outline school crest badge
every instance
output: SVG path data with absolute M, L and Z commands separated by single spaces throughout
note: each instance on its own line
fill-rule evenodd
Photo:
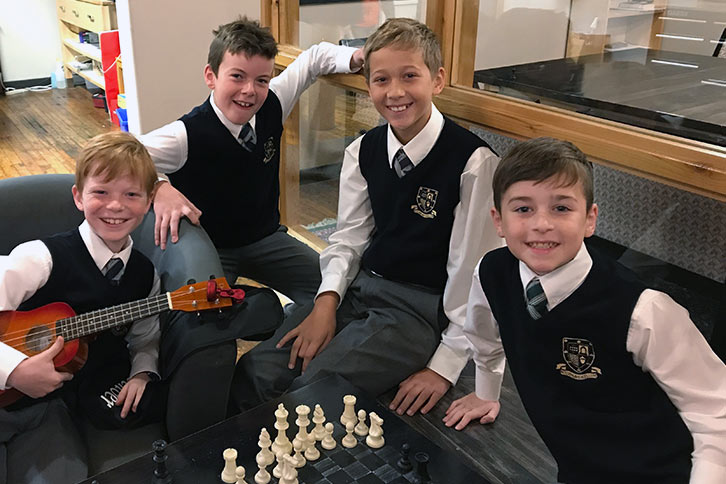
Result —
M 267 163 L 272 160 L 276 152 L 275 142 L 273 137 L 269 137 L 264 144 L 264 154 L 263 163 Z
M 586 339 L 562 337 L 562 353 L 565 363 L 560 363 L 555 366 L 561 375 L 569 377 L 576 380 L 583 380 L 596 378 L 602 374 L 601 370 L 593 365 L 595 358 L 595 350 L 593 344 Z
M 411 206 L 413 212 L 425 218 L 433 218 L 437 215 L 434 209 L 438 195 L 438 191 L 437 190 L 421 186 L 418 190 L 416 198 L 416 204 Z

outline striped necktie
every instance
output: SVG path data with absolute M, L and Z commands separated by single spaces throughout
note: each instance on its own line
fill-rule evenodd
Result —
M 250 124 L 246 123 L 242 128 L 238 136 L 238 140 L 242 147 L 249 152 L 253 151 L 256 143 L 256 135 Z
M 404 151 L 401 147 L 394 156 L 394 163 L 393 161 L 394 168 L 398 177 L 402 178 L 410 171 L 415 167 Z
M 538 278 L 534 277 L 528 284 L 526 288 L 527 311 L 534 320 L 540 319 L 543 316 L 548 312 L 547 307 L 547 300 L 541 284 Z
M 111 258 L 107 263 L 102 270 L 105 277 L 107 279 L 114 285 L 118 285 L 121 277 L 121 272 L 124 266 L 123 261 L 119 258 Z

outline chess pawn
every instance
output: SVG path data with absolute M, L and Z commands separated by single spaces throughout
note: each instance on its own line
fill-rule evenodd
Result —
M 312 431 L 316 441 L 322 441 L 326 434 L 324 426 L 325 421 L 325 417 L 322 408 L 319 404 L 316 404 L 314 409 L 313 414 L 312 420 L 315 425 Z
M 235 484 L 247 484 L 245 480 L 245 473 L 246 475 L 245 468 L 242 466 L 238 466 L 235 471 L 235 475 L 236 479 Z
M 300 405 L 296 407 L 296 412 L 298 416 L 295 422 L 298 426 L 299 430 L 296 436 L 300 441 L 302 445 L 302 449 L 303 453 L 306 449 L 308 444 L 308 433 L 307 428 L 310 423 L 309 417 L 310 409 L 307 405 Z
M 337 444 L 333 436 L 334 427 L 333 423 L 329 422 L 325 424 L 325 428 L 326 434 L 323 439 L 321 443 L 322 448 L 326 450 L 331 450 L 335 448 Z
M 314 435 L 311 432 L 308 436 L 308 445 L 304 453 L 304 457 L 309 461 L 314 461 L 320 458 L 320 453 L 316 446 L 316 440 Z
M 283 460 L 283 464 L 281 477 L 278 484 L 298 484 L 298 472 L 294 464 L 294 460 L 292 456 L 286 454 L 282 456 Z
M 401 452 L 401 458 L 397 462 L 396 466 L 402 473 L 406 473 L 412 470 L 412 464 L 409 458 L 410 449 L 410 445 L 408 443 L 404 443 L 401 447 L 400 454 Z
M 254 477 L 254 482 L 257 484 L 268 484 L 272 478 L 266 468 L 270 463 L 268 463 L 264 455 L 261 452 L 256 455 L 256 462 L 259 470 Z M 274 462 L 274 455 L 273 460 Z
M 275 453 L 276 457 L 276 461 L 277 463 L 275 467 L 273 468 L 272 475 L 280 480 L 282 473 L 284 459 L 283 458 L 286 454 L 282 452 Z
M 354 435 L 354 426 L 353 422 L 349 421 L 346 425 L 346 436 L 342 439 L 341 443 L 344 447 L 348 448 L 352 448 L 356 446 L 358 442 Z
M 266 428 L 262 428 L 259 436 L 258 445 L 261 449 L 258 455 L 259 457 L 261 454 L 265 467 L 275 462 L 275 455 L 270 449 L 271 443 L 271 439 L 269 433 Z
M 343 398 L 344 410 L 340 418 L 341 424 L 345 427 L 349 421 L 355 425 L 357 418 L 355 413 L 355 409 L 356 397 L 353 395 L 345 395 Z
M 225 463 L 225 465 L 221 473 L 221 480 L 226 483 L 233 484 L 237 481 L 235 474 L 236 470 L 236 465 L 237 451 L 232 448 L 228 448 L 223 451 L 223 456 Z
M 362 409 L 358 411 L 358 422 L 354 430 L 355 434 L 361 436 L 366 436 L 369 430 L 367 425 L 365 424 L 366 414 L 365 410 Z
M 368 435 L 366 438 L 366 443 L 369 447 L 374 448 L 380 448 L 384 446 L 385 441 L 383 437 L 383 431 L 382 427 L 383 423 L 383 419 L 378 416 L 375 412 L 371 412 L 369 416 L 371 424 Z
M 276 454 L 280 452 L 288 454 L 292 451 L 292 445 L 286 434 L 286 431 L 289 426 L 288 421 L 287 423 L 288 412 L 281 402 L 275 412 L 276 421 L 274 426 L 278 431 L 276 438 L 271 447 L 273 453 Z
M 293 457 L 294 463 L 295 468 L 303 467 L 306 463 L 306 459 L 303 455 L 303 443 L 297 436 L 293 440 L 293 445 L 294 453 Z

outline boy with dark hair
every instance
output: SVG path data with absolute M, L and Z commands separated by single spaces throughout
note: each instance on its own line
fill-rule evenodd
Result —
M 84 147 L 76 168 L 76 182 L 72 189 L 73 198 L 78 209 L 84 212 L 85 220 L 77 229 L 19 245 L 7 256 L 0 259 L 0 310 L 30 310 L 55 302 L 66 302 L 78 314 L 156 295 L 160 290 L 159 278 L 150 261 L 132 247 L 131 232 L 140 224 L 149 208 L 156 175 L 152 161 L 142 144 L 127 133 L 116 132 L 96 136 Z M 0 410 L 0 439 L 6 458 L 1 460 L 0 476 L 11 483 L 40 482 L 75 482 L 86 477 L 86 449 L 79 437 L 66 404 L 52 393 L 73 378 L 72 385 L 63 389 L 63 396 L 81 411 L 101 413 L 105 407 L 97 394 L 85 395 L 85 388 L 96 388 L 99 379 L 102 386 L 124 380 L 114 409 L 108 409 L 106 419 L 123 425 L 129 415 L 134 415 L 133 422 L 152 416 L 136 416 L 136 410 L 154 412 L 149 407 L 147 385 L 151 378 L 158 379 L 159 322 L 156 316 L 134 322 L 129 328 L 104 331 L 90 344 L 87 362 L 75 377 L 55 369 L 52 359 L 63 349 L 63 337 L 58 337 L 45 351 L 30 357 L 8 345 L 0 342 L 0 389 L 14 388 L 36 400 L 25 399 Z
M 276 43 L 269 30 L 257 22 L 243 18 L 219 27 L 210 46 L 207 66 L 204 71 L 205 83 L 213 91 L 206 101 L 181 118 L 140 138 L 149 150 L 159 171 L 168 174 L 170 183 L 161 183 L 154 198 L 156 241 L 164 249 L 168 230 L 174 243 L 178 240 L 177 231 L 180 217 L 186 216 L 194 223 L 200 222 L 217 248 L 227 278 L 232 284 L 240 274 L 265 284 L 281 292 L 297 303 L 312 300 L 320 283 L 318 253 L 287 234 L 287 228 L 280 225 L 279 202 L 279 158 L 283 123 L 294 107 L 299 97 L 320 75 L 358 70 L 362 63 L 362 53 L 352 48 L 340 47 L 324 42 L 305 51 L 277 77 L 273 77 Z
M 476 365 L 476 391 L 452 403 L 443 422 L 461 431 L 470 421 L 493 422 L 501 408 L 498 400 L 506 358 L 528 415 L 558 464 L 560 483 L 670 483 L 713 484 L 726 482 L 726 367 L 714 354 L 683 308 L 663 293 L 646 288 L 629 270 L 586 247 L 583 240 L 594 233 L 598 208 L 593 202 L 593 169 L 582 152 L 569 142 L 541 138 L 517 144 L 501 161 L 493 181 L 495 207 L 490 214 L 507 246 L 484 255 L 475 272 L 470 292 L 465 332 L 471 343 Z
M 372 102 L 388 123 L 373 129 L 347 147 L 341 172 L 338 229 L 320 256 L 323 280 L 313 307 L 302 308 L 288 317 L 274 336 L 243 356 L 238 365 L 233 393 L 240 409 L 273 398 L 291 387 L 299 387 L 331 373 L 339 373 L 367 392 L 376 395 L 410 378 L 401 387 L 398 411 L 430 408 L 448 388 L 467 360 L 466 341 L 462 331 L 470 269 L 483 252 L 501 245 L 491 221 L 477 215 L 483 207 L 491 206 L 490 182 L 498 159 L 480 138 L 441 115 L 431 100 L 445 85 L 438 40 L 426 26 L 412 19 L 389 19 L 367 41 L 365 49 L 365 73 Z

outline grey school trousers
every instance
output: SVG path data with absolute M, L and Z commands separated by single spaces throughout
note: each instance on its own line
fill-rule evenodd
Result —
M 258 241 L 245 246 L 234 248 L 218 249 L 220 260 L 228 282 L 233 285 L 238 276 L 246 277 L 266 285 L 282 293 L 300 306 L 313 300 L 321 283 L 318 252 L 287 234 L 287 227 L 281 226 L 277 231 Z
M 301 374 L 301 359 L 292 371 L 287 367 L 292 341 L 279 350 L 274 346 L 289 331 L 298 325 L 311 311 L 312 305 L 299 308 L 286 318 L 273 337 L 261 343 L 241 358 L 237 365 L 232 387 L 233 402 L 239 410 L 247 409 L 334 373 L 338 373 L 369 394 L 375 396 L 397 385 L 407 377 L 425 366 L 438 345 L 442 329 L 448 323 L 442 311 L 441 295 L 420 287 L 391 281 L 360 271 L 349 288 L 336 314 L 337 320 L 336 334 L 326 348 L 310 362 L 304 374 Z
M 59 397 L 45 401 L 40 401 L 22 409 L 11 411 L 0 409 L 0 483 L 17 484 L 65 484 L 79 482 L 87 477 L 87 452 L 66 405 Z

